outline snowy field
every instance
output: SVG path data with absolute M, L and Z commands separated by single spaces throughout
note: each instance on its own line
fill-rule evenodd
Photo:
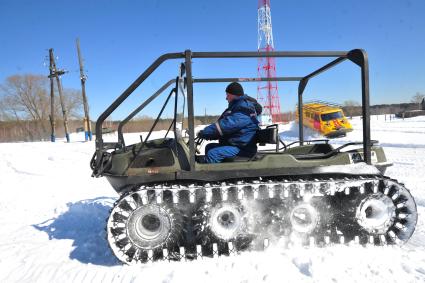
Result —
M 346 245 L 323 248 L 303 248 L 285 249 L 274 247 L 263 253 L 253 252 L 234 257 L 201 260 L 192 262 L 168 263 L 161 262 L 136 267 L 124 266 L 117 262 L 109 250 L 105 237 L 105 222 L 109 209 L 118 196 L 104 178 L 90 178 L 89 161 L 94 151 L 94 142 L 83 142 L 83 134 L 71 135 L 72 142 L 68 144 L 61 140 L 57 142 L 13 143 L 0 144 L 0 282 L 224 282 L 425 282 L 425 116 L 401 120 L 385 121 L 383 116 L 375 116 L 371 119 L 372 139 L 377 139 L 384 146 L 387 157 L 395 165 L 388 169 L 386 174 L 404 183 L 411 191 L 417 202 L 419 215 L 417 228 L 409 243 L 401 247 L 363 247 Z M 355 130 L 344 138 L 333 140 L 339 144 L 348 141 L 361 141 L 361 120 L 354 118 L 352 122 Z M 281 127 L 282 137 L 289 142 L 296 139 L 297 125 L 289 124 Z M 306 138 L 322 138 L 314 133 L 306 132 Z M 127 138 L 138 138 L 134 135 Z

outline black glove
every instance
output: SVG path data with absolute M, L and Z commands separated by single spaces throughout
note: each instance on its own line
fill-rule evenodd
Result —
M 203 131 L 201 130 L 197 132 L 196 137 L 199 138 L 203 138 Z

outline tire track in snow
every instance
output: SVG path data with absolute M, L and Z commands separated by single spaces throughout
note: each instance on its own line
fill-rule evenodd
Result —
M 13 166 L 13 164 L 9 161 L 7 161 L 6 165 L 16 173 L 21 175 L 38 176 L 42 176 L 44 175 L 29 172 L 20 170 Z

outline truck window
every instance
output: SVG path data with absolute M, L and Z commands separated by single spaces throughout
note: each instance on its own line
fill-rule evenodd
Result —
M 322 121 L 328 121 L 338 119 L 342 119 L 343 117 L 343 115 L 341 111 L 337 111 L 339 112 L 328 113 L 326 114 L 322 114 L 321 117 Z

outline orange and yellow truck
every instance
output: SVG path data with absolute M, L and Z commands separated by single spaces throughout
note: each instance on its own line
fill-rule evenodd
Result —
M 330 138 L 341 136 L 346 136 L 346 132 L 351 132 L 353 129 L 347 118 L 345 116 L 341 107 L 335 104 L 334 104 L 321 101 L 317 102 L 309 102 L 304 104 L 302 109 L 303 115 L 303 124 L 308 127 L 312 129 L 317 131 L 323 135 Z M 296 115 L 297 121 L 299 120 L 298 111 L 296 111 Z

